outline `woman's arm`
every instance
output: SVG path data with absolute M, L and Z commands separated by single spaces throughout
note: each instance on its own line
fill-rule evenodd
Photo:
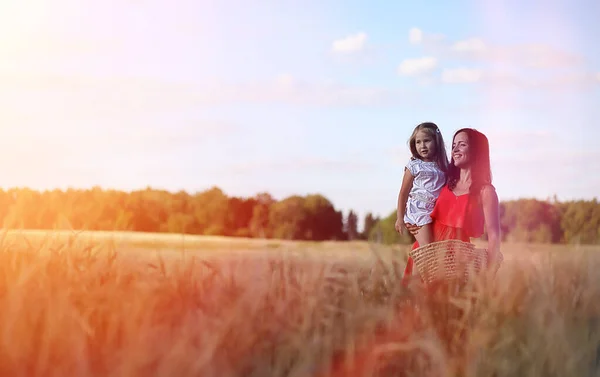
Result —
M 499 202 L 497 194 L 493 186 L 485 186 L 481 192 L 481 199 L 488 240 L 488 250 L 491 256 L 496 257 L 500 251 L 501 236 L 500 231 L 499 208 Z
M 404 217 L 406 209 L 406 205 L 410 191 L 412 188 L 414 178 L 412 174 L 409 169 L 405 169 L 403 179 L 399 193 L 397 203 L 397 213 L 396 230 L 401 233 L 401 227 L 404 223 Z

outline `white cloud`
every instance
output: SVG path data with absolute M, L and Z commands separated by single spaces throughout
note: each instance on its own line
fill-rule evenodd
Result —
M 549 69 L 575 67 L 584 62 L 583 56 L 563 50 L 544 44 L 536 43 L 505 45 L 495 44 L 478 37 L 473 37 L 456 41 L 446 41 L 444 36 L 439 34 L 428 34 L 419 29 L 419 39 L 426 52 L 441 59 L 454 59 L 466 62 L 486 62 L 496 64 L 503 64 L 512 68 Z
M 480 82 L 497 88 L 518 89 L 516 90 L 528 89 L 532 89 L 548 91 L 553 91 L 589 89 L 593 87 L 595 79 L 593 74 L 583 72 L 559 74 L 560 75 L 547 75 L 543 77 L 536 77 L 526 74 L 516 74 L 511 72 L 491 71 L 491 70 L 483 73 Z
M 470 83 L 474 83 L 479 81 L 482 77 L 482 71 L 478 69 L 462 68 L 458 68 L 454 69 L 444 69 L 442 73 L 442 81 L 449 84 Z
M 431 33 L 433 34 L 425 33 L 421 28 L 414 27 L 409 30 L 408 35 L 408 39 L 411 44 L 415 45 L 419 45 L 428 50 L 432 52 L 436 52 L 440 45 L 442 46 L 447 36 L 439 33 Z
M 478 52 L 486 50 L 486 44 L 482 39 L 478 38 L 471 38 L 469 39 L 455 42 L 452 46 L 452 50 L 459 52 Z
M 536 77 L 526 74 L 518 74 L 513 72 L 487 69 L 461 67 L 454 69 L 442 69 L 441 82 L 448 84 L 471 84 L 475 83 L 498 89 L 503 89 L 522 90 L 526 89 L 546 91 L 556 91 L 573 90 L 592 89 L 596 79 L 593 74 L 585 73 L 570 73 L 558 75 L 547 75 L 543 77 Z
M 341 39 L 335 40 L 332 44 L 332 51 L 339 53 L 351 53 L 361 51 L 364 47 L 367 40 L 367 36 L 365 32 L 360 32 Z
M 486 62 L 496 64 L 503 64 L 510 67 L 515 68 L 546 69 L 574 67 L 583 62 L 583 57 L 579 55 L 557 49 L 551 46 L 540 44 L 530 44 L 502 45 L 492 44 L 480 38 L 471 38 L 469 39 L 457 41 L 450 45 L 437 46 L 436 53 L 454 59 L 466 61 Z
M 513 47 L 508 54 L 508 60 L 515 63 L 520 56 L 525 66 L 531 68 L 545 69 L 552 68 L 566 68 L 576 66 L 584 61 L 583 57 L 579 55 L 556 49 L 550 46 L 539 44 L 530 44 L 526 45 L 521 45 Z
M 428 73 L 435 69 L 437 65 L 437 59 L 433 57 L 420 57 L 422 58 L 406 59 L 398 66 L 398 73 L 402 75 L 410 76 L 414 76 L 423 74 Z
M 409 31 L 409 42 L 412 44 L 420 44 L 423 40 L 423 31 L 418 28 L 411 28 Z
M 447 84 L 476 83 L 500 88 L 519 89 L 555 90 L 588 89 L 600 80 L 600 73 L 587 72 L 580 66 L 585 60 L 583 56 L 545 44 L 538 43 L 503 45 L 492 43 L 480 37 L 472 37 L 450 42 L 442 34 L 430 34 L 413 27 L 409 32 L 409 41 L 422 47 L 428 58 L 414 59 L 406 59 L 398 68 L 398 74 L 414 76 L 429 72 L 446 61 L 461 62 L 465 65 L 459 68 L 447 68 L 442 70 L 440 81 Z M 575 69 L 579 72 L 559 73 L 555 70 L 567 68 Z M 478 64 L 477 68 L 469 66 L 473 63 Z

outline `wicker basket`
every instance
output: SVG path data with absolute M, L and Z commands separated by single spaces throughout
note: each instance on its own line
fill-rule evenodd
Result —
M 441 280 L 450 280 L 466 282 L 484 270 L 488 267 L 488 256 L 487 249 L 479 249 L 470 243 L 457 240 L 447 240 L 431 243 L 410 251 L 409 254 L 413 260 L 415 266 L 425 283 L 430 283 Z M 499 254 L 497 262 L 494 271 L 495 273 L 502 260 L 502 254 Z

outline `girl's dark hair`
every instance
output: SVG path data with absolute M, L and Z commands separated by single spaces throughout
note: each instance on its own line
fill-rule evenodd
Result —
M 416 149 L 416 136 L 419 131 L 425 132 L 435 140 L 436 158 L 435 160 L 439 168 L 444 172 L 448 172 L 448 160 L 444 141 L 441 133 L 437 125 L 431 122 L 425 122 L 416 126 L 409 140 L 409 147 L 413 158 L 420 159 L 420 157 Z
M 478 197 L 483 186 L 492 184 L 492 178 L 488 138 L 481 132 L 471 128 L 462 128 L 455 132 L 453 139 L 453 144 L 457 134 L 464 132 L 467 134 L 469 146 L 469 160 L 472 180 L 469 192 Z M 454 189 L 459 178 L 460 173 L 460 169 L 454 165 L 453 153 L 451 153 L 448 175 L 448 185 L 450 189 Z

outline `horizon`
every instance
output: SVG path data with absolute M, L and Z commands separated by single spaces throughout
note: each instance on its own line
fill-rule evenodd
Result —
M 229 193 L 222 188 L 215 185 L 201 190 L 171 190 L 149 186 L 127 190 L 117 189 L 109 187 L 102 187 L 97 185 L 88 187 L 67 187 L 57 188 L 35 189 L 26 186 L 20 187 L 0 187 L 0 190 L 8 191 L 13 190 L 31 190 L 40 193 L 58 191 L 65 193 L 69 190 L 78 191 L 90 191 L 96 189 L 106 192 L 114 191 L 129 194 L 146 190 L 166 192 L 173 195 L 183 192 L 191 196 L 204 193 L 214 189 L 221 190 L 224 195 L 229 198 L 236 198 L 244 200 L 255 198 L 262 194 L 267 194 L 271 196 L 273 200 L 280 201 L 293 196 L 300 196 L 305 197 L 311 195 L 320 195 L 327 199 L 333 204 L 336 210 L 341 211 L 330 198 L 318 191 L 308 192 L 303 194 L 297 193 L 293 193 L 284 197 L 277 197 L 273 195 L 268 191 L 263 191 L 240 196 Z M 522 197 L 507 199 L 501 199 L 500 204 L 513 201 L 530 200 L 534 200 L 542 202 L 551 202 L 566 203 L 575 201 L 598 202 L 599 197 L 597 196 L 587 199 L 578 198 L 569 200 L 560 200 L 556 195 L 546 198 Z M 359 220 L 363 220 L 365 215 L 370 214 L 375 217 L 384 218 L 395 212 L 395 206 L 386 213 L 379 214 L 369 210 L 363 213 L 363 219 L 359 215 Z M 353 208 L 342 211 L 344 218 L 348 215 L 348 211 L 352 210 L 356 215 L 357 211 Z
M 229 197 L 250 197 L 266 191 L 279 201 L 291 195 L 319 193 L 345 214 L 351 209 L 362 219 L 367 212 L 383 218 L 395 208 L 404 167 L 410 155 L 407 142 L 414 127 L 425 120 L 439 124 L 448 150 L 455 130 L 469 126 L 486 133 L 490 142 L 493 179 L 500 201 L 523 199 L 594 200 L 600 192 L 600 177 L 597 173 L 599 126 L 594 124 L 600 115 L 600 51 L 594 40 L 600 29 L 593 15 L 600 14 L 600 3 L 592 1 L 542 3 L 544 15 L 530 4 L 462 1 L 450 4 L 439 1 L 428 5 L 345 2 L 280 2 L 261 0 L 246 8 L 241 1 L 203 2 L 179 1 L 170 5 L 148 0 L 81 4 L 73 0 L 35 1 L 31 3 L 3 2 L 0 6 L 0 99 L 0 169 L 2 189 L 26 187 L 38 191 L 69 188 L 132 191 L 150 187 L 158 190 L 196 192 L 218 187 Z

